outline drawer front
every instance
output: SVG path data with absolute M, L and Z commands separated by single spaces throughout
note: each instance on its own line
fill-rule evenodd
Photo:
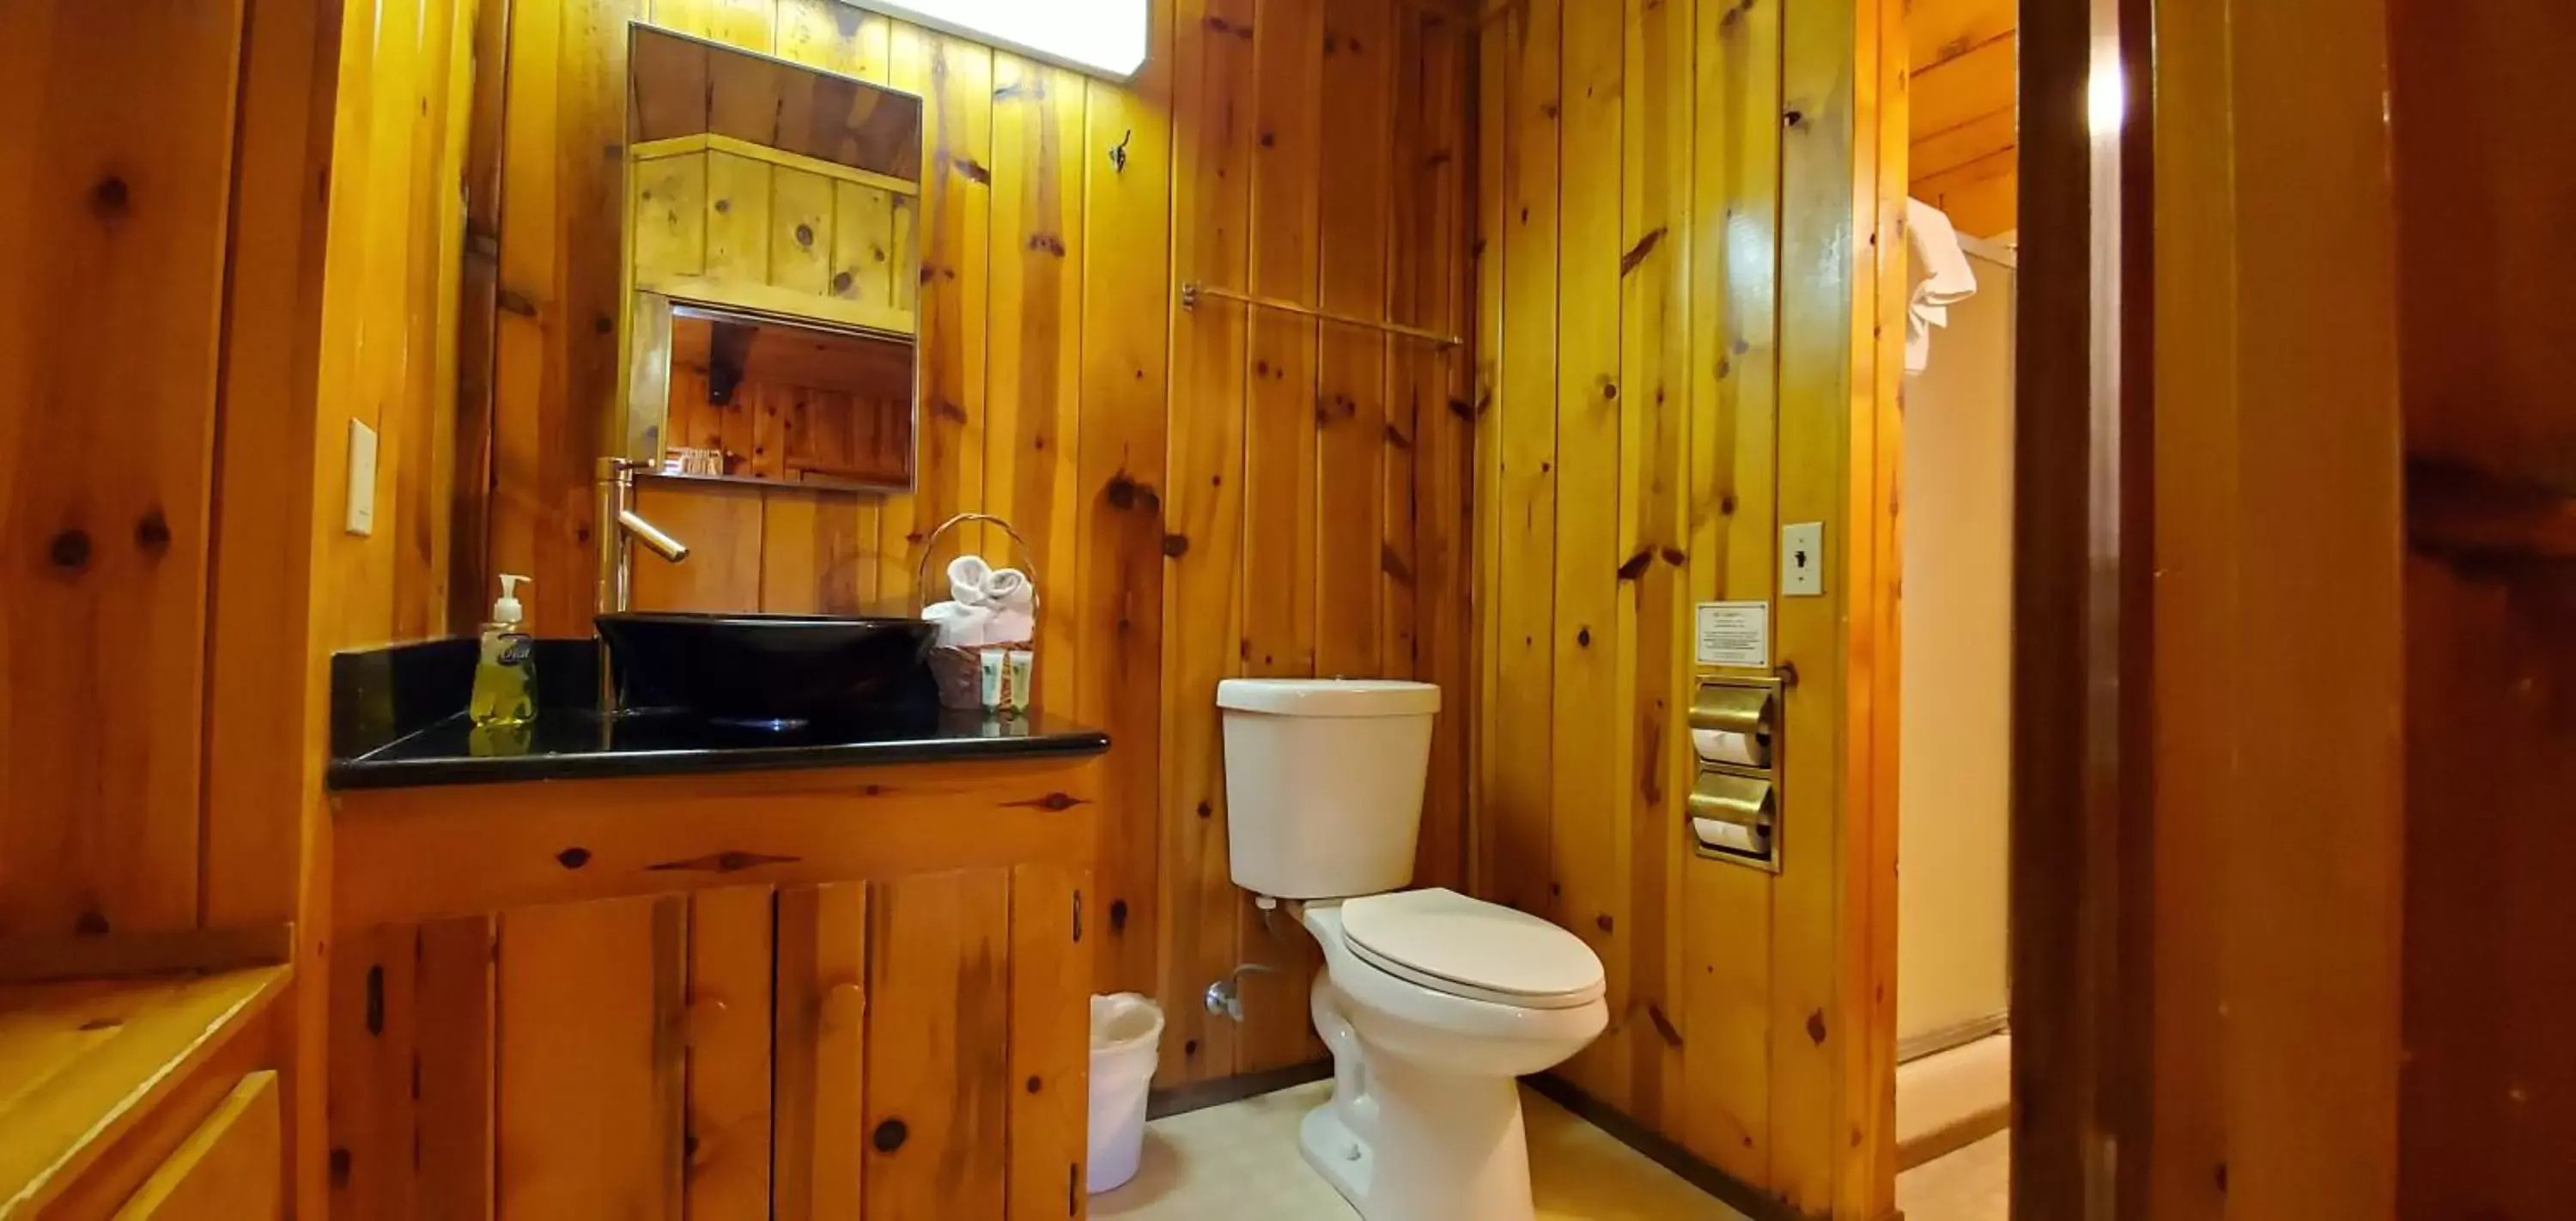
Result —
M 281 1117 L 277 1073 L 265 1071 L 248 1074 L 115 1215 L 121 1221 L 243 1221 L 281 1216 L 282 1170 Z

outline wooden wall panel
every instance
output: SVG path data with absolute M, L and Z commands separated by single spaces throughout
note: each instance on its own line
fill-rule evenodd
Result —
M 1831 0 L 1781 5 L 1511 6 L 1489 26 L 1483 49 L 1485 147 L 1488 242 L 1478 321 L 1486 436 L 1477 519 L 1489 697 L 1477 732 L 1476 873 L 1485 896 L 1540 912 L 1581 936 L 1603 957 L 1613 1018 L 1604 1038 L 1559 1071 L 1565 1080 L 1804 1213 L 1877 1218 L 1891 1206 L 1893 1167 L 1882 1157 L 1893 1030 L 1881 1030 L 1892 952 L 1892 827 L 1878 822 L 1880 671 L 1894 644 L 1877 633 L 1895 594 L 1875 574 L 1894 544 L 1892 469 L 1883 460 L 1896 383 L 1877 356 L 1887 334 L 1878 250 L 1896 248 L 1897 194 L 1881 195 L 1875 166 L 1902 115 L 1902 59 L 1879 36 L 1893 9 Z M 1688 785 L 1691 602 L 1770 601 L 1776 672 L 1789 677 L 1781 796 L 1784 871 L 1774 876 L 1691 855 L 1676 795 Z M 1826 596 L 1777 597 L 1777 529 L 1804 520 L 1826 525 Z
M 1481 492 L 1479 520 L 1496 533 L 1491 565 L 1479 569 L 1479 586 L 1494 603 L 1493 679 L 1481 696 L 1492 710 L 1477 816 L 1488 821 L 1479 885 L 1486 897 L 1536 914 L 1551 914 L 1551 697 L 1555 634 L 1553 619 L 1557 352 L 1557 306 L 1561 7 L 1557 0 L 1536 0 L 1515 13 L 1502 61 L 1484 63 L 1482 71 L 1506 78 L 1507 102 L 1500 110 L 1479 113 L 1483 122 L 1501 124 L 1505 229 L 1500 243 L 1502 343 L 1490 356 L 1499 370 L 1482 426 L 1496 433 L 1496 461 Z
M 1390 591 L 1381 581 L 1389 541 L 1411 548 L 1410 531 L 1391 531 L 1388 515 L 1410 509 L 1409 487 L 1388 485 L 1389 472 L 1410 467 L 1386 452 L 1391 423 L 1386 392 L 1390 341 L 1382 335 L 1350 327 L 1320 326 L 1316 391 L 1315 674 L 1387 674 L 1381 620 Z M 1360 317 L 1395 316 L 1388 294 L 1388 223 L 1397 130 L 1428 120 L 1417 95 L 1413 113 L 1398 110 L 1392 93 L 1398 54 L 1413 53 L 1419 71 L 1421 48 L 1396 42 L 1399 19 L 1392 6 L 1357 0 L 1326 0 L 1318 78 L 1319 164 L 1331 166 L 1331 189 L 1318 191 L 1316 299 L 1323 309 Z M 1410 215 L 1430 214 L 1418 198 L 1406 209 Z
M 1629 995 L 1627 853 L 1632 841 L 1616 812 L 1625 805 L 1624 716 L 1613 715 L 1621 686 L 1620 552 L 1621 434 L 1624 422 L 1644 417 L 1625 410 L 1619 374 L 1624 192 L 1584 187 L 1622 179 L 1626 13 L 1617 5 L 1574 4 L 1565 6 L 1562 38 L 1559 219 L 1554 551 L 1551 626 L 1544 641 L 1554 657 L 1548 699 L 1552 787 L 1549 796 L 1550 916 L 1585 940 L 1600 958 L 1612 990 Z M 1612 1013 L 1608 1030 L 1561 1070 L 1568 1079 L 1615 1106 L 1627 1106 L 1629 1012 L 1623 1002 Z
M 191 927 L 197 922 L 200 776 L 214 437 L 243 6 L 238 0 L 139 23 L 96 5 L 13 5 L 6 97 L 27 120 L 0 142 L 0 267 L 0 367 L 15 388 L 0 428 L 0 655 L 9 678 L 0 699 L 0 779 L 17 795 L 0 821 L 0 932 L 58 932 Z
M 1238 583 L 1242 622 L 1238 674 L 1250 677 L 1307 677 L 1317 673 L 1319 569 L 1326 542 L 1319 529 L 1319 454 L 1330 404 L 1322 397 L 1319 324 L 1296 315 L 1262 310 L 1249 318 L 1249 371 L 1246 381 L 1241 565 L 1226 577 Z M 1304 0 L 1262 0 L 1254 16 L 1252 128 L 1249 289 L 1264 298 L 1313 303 L 1318 294 L 1327 45 L 1324 6 Z M 1276 973 L 1245 979 L 1244 989 L 1267 1002 L 1248 1011 L 1237 1038 L 1234 1070 L 1275 1068 L 1312 1059 L 1308 991 L 1319 956 L 1310 937 L 1281 917 L 1264 918 L 1221 868 L 1209 870 L 1210 881 L 1231 891 L 1239 940 L 1231 961 L 1264 965 Z M 1374 528 L 1329 543 L 1336 552 L 1366 549 Z M 1373 450 L 1347 476 L 1376 474 Z M 1376 488 L 1364 486 L 1365 512 L 1373 515 Z M 1374 604 L 1374 589 L 1342 592 Z
M 1000 188 L 993 194 L 991 287 L 993 328 L 987 364 L 991 386 L 985 444 L 986 510 L 1010 520 L 1030 546 L 1030 555 L 1004 563 L 1029 563 L 1059 596 L 1041 600 L 1037 641 L 1039 654 L 1063 661 L 1079 637 L 1079 598 L 1067 596 L 1077 556 L 1075 490 L 1079 444 L 1081 285 L 1087 263 L 1079 169 L 1074 161 L 1085 144 L 1087 95 L 1080 75 L 1008 55 L 995 56 L 993 173 Z M 1039 671 L 1037 701 L 1050 708 L 1071 708 L 1077 669 L 1057 663 Z M 986 532 L 988 555 L 1007 541 L 997 532 Z
M 1219 725 L 1210 714 L 1218 681 L 1234 673 L 1247 646 L 1242 604 L 1248 324 L 1241 311 L 1218 307 L 1194 315 L 1174 327 L 1167 483 L 1164 495 L 1163 724 L 1162 979 L 1156 993 L 1168 1001 L 1159 1080 L 1176 1083 L 1226 1075 L 1235 1059 L 1233 1028 L 1210 1021 L 1191 999 L 1195 988 L 1234 965 L 1237 896 L 1229 879 Z M 1249 284 L 1253 7 L 1251 0 L 1183 0 L 1176 17 L 1174 132 L 1173 256 L 1176 279 L 1226 285 Z
M 1912 148 L 1908 176 L 1912 195 L 1944 210 L 1961 232 L 1991 238 L 2018 228 L 2018 13 L 2013 0 L 1914 0 L 1905 16 L 1910 68 L 1910 107 L 1892 113 L 1906 114 Z
M 457 362 L 450 306 L 461 273 L 459 176 L 476 4 L 419 0 L 357 10 L 299 0 L 246 0 L 131 11 L 35 2 L 10 5 L 0 98 L 24 114 L 53 116 L 0 140 L 10 185 L 0 189 L 0 366 L 17 389 L 0 411 L 0 649 L 9 678 L 0 705 L 0 774 L 18 795 L 0 816 L 0 930 L 102 932 L 298 922 L 300 986 L 283 1022 L 297 1037 L 286 1113 L 298 1207 L 318 1213 L 325 1197 L 322 1038 L 333 995 L 315 903 L 325 714 L 320 677 L 330 649 L 446 631 L 451 418 L 441 409 Z M 371 426 L 381 440 L 374 534 L 349 536 L 339 526 L 349 422 Z
M 2576 899 L 2563 881 L 2576 866 L 2576 821 L 2566 817 L 2576 769 L 2576 549 L 2567 526 L 2576 503 L 2576 435 L 2564 391 L 2567 320 L 2544 306 L 2572 266 L 2564 243 L 2543 240 L 2576 185 L 2576 160 L 2559 140 L 2527 140 L 2522 125 L 2564 122 L 2569 102 L 2553 83 L 2576 46 L 2576 23 L 2562 7 L 2525 0 L 2463 9 L 2395 0 L 2388 4 L 2397 217 L 2396 285 L 2407 474 L 2408 556 L 2404 572 L 2404 871 L 2403 1008 L 2397 1187 L 2400 1215 L 2545 1216 L 2576 1187 L 2576 1047 L 2559 1035 L 2576 990 L 2576 955 L 2538 951 L 2513 930 L 2563 930 L 2576 918 Z
M 1106 765 L 1096 872 L 1095 988 L 1101 992 L 1158 992 L 1162 802 L 1162 652 L 1167 416 L 1171 342 L 1168 318 L 1173 228 L 1173 26 L 1168 8 L 1157 6 L 1147 63 L 1129 87 L 1086 81 L 1088 125 L 1080 152 L 1086 249 L 1102 253 L 1087 262 L 1081 281 L 1080 426 L 1075 567 L 1052 583 L 1059 596 L 1079 598 L 1070 664 L 1076 674 L 1073 708 L 1078 719 L 1108 731 L 1116 744 Z
M 1691 298 L 1688 293 L 1694 248 L 1691 98 L 1694 27 L 1687 8 L 1629 0 L 1625 14 L 1622 113 L 1622 282 L 1620 374 L 1621 395 L 1641 407 L 1620 412 L 1618 588 L 1621 645 L 1612 665 L 1623 744 L 1614 758 L 1626 816 L 1615 833 L 1626 840 L 1627 869 L 1611 883 L 1624 890 L 1629 988 L 1620 1016 L 1627 1040 L 1628 1112 L 1652 1124 L 1685 1111 L 1683 882 L 1686 846 L 1672 833 L 1692 776 L 1683 742 L 1690 625 L 1687 582 Z
M 1443 713 L 1436 722 L 1416 870 L 1417 884 L 1465 888 L 1467 875 L 1468 743 L 1477 701 L 1473 681 L 1474 604 L 1470 574 L 1476 440 L 1472 348 L 1441 351 L 1408 341 L 1389 343 L 1385 600 L 1381 616 L 1386 672 L 1435 683 L 1443 690 Z M 1476 48 L 1473 29 L 1445 15 L 1424 10 L 1398 18 L 1396 113 L 1422 121 L 1410 144 L 1399 131 L 1393 159 L 1394 209 L 1390 241 L 1390 311 L 1394 319 L 1450 336 L 1465 336 L 1473 317 L 1469 211 L 1475 134 L 1467 103 Z
M 885 554 L 911 573 L 931 532 L 955 514 L 983 506 L 988 376 L 985 359 L 991 343 L 988 308 L 992 179 L 992 51 L 980 43 L 897 28 L 895 87 L 915 89 L 926 97 L 924 193 L 922 199 L 920 441 L 916 460 L 919 473 L 909 525 L 888 517 L 880 533 Z M 950 558 L 964 548 L 999 553 L 986 531 L 953 532 L 928 564 L 934 584 Z M 909 596 L 919 596 L 908 574 L 901 585 Z

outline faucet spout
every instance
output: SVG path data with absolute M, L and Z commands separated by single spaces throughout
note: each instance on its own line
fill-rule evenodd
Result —
M 616 525 L 632 535 L 665 561 L 679 563 L 687 559 L 690 553 L 689 547 L 631 509 L 621 509 L 616 516 Z

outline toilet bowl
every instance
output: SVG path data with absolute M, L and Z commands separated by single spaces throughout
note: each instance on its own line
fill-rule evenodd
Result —
M 1533 1221 L 1527 1151 L 1516 1078 L 1564 1062 L 1602 1032 L 1608 1020 L 1601 963 L 1579 937 L 1542 919 L 1443 889 L 1409 889 L 1438 688 L 1426 684 L 1383 681 L 1227 680 L 1217 690 L 1223 716 L 1231 868 L 1236 885 L 1286 905 L 1322 948 L 1325 965 L 1312 987 L 1311 1017 L 1335 1060 L 1335 1092 L 1300 1124 L 1303 1156 L 1369 1221 Z
M 1530 1221 L 1534 1216 L 1517 1077 L 1561 1064 L 1602 1032 L 1608 1019 L 1599 960 L 1573 934 L 1521 913 L 1433 888 L 1341 903 L 1305 903 L 1296 914 L 1322 947 L 1326 964 L 1314 986 L 1313 1014 L 1336 1062 L 1334 1094 L 1300 1123 L 1302 1154 L 1367 1221 Z M 1380 941 L 1361 941 L 1348 926 L 1353 916 Z

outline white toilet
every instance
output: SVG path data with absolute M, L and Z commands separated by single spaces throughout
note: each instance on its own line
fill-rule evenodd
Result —
M 1321 944 L 1326 965 L 1313 986 L 1312 1016 L 1337 1065 L 1333 1099 L 1304 1118 L 1300 1139 L 1305 1156 L 1368 1221 L 1531 1221 L 1534 1215 L 1516 1077 L 1561 1064 L 1603 1031 L 1607 1015 L 1602 964 L 1577 936 L 1538 918 L 1441 889 L 1405 890 L 1412 872 L 1438 687 L 1390 681 L 1241 679 L 1221 682 L 1232 880 L 1240 887 L 1285 904 Z

